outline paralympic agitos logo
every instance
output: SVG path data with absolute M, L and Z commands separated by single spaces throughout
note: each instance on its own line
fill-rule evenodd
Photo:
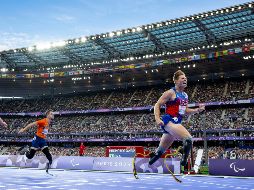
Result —
M 230 164 L 230 168 L 234 169 L 234 170 L 237 174 L 240 170 L 241 172 L 245 171 L 245 168 L 240 168 L 236 167 L 235 163 L 237 162 L 234 162 Z

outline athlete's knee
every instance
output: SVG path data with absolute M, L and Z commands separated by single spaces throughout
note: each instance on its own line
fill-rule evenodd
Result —
M 27 151 L 26 156 L 28 159 L 32 159 L 34 156 L 36 152 L 36 150 L 32 149 L 31 148 L 30 152 L 28 152 Z
M 166 150 L 167 149 L 161 146 L 158 147 L 156 152 L 160 154 L 161 155 L 165 153 Z
M 190 136 L 189 136 L 183 139 L 183 145 L 186 146 L 191 146 L 193 142 L 193 138 Z
M 165 153 L 166 149 L 164 147 L 160 146 L 157 148 L 155 155 L 154 153 L 150 154 L 151 157 L 149 161 L 149 165 L 151 165 L 155 162 Z

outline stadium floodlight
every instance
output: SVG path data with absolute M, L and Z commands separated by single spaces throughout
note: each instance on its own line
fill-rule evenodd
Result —
M 87 38 L 86 37 L 82 37 L 81 40 L 81 42 L 86 42 L 87 40 Z
M 110 32 L 109 35 L 109 37 L 113 37 L 115 35 L 114 32 Z
M 252 4 L 247 5 L 250 7 L 252 7 Z
M 9 70 L 6 68 L 1 68 L 1 72 L 7 72 Z
M 137 27 L 136 29 L 138 32 L 142 31 L 142 28 L 141 27 Z
M 74 40 L 76 44 L 77 43 L 80 43 L 81 39 L 79 38 L 78 38 Z
M 36 48 L 33 46 L 29 47 L 26 49 L 30 52 L 34 50 Z
M 0 99 L 22 99 L 24 97 L 15 97 L 11 96 L 13 97 L 8 97 L 0 96 Z
M 36 49 L 39 50 L 49 49 L 51 46 L 52 45 L 48 42 L 42 42 L 44 43 L 40 43 L 36 45 Z
M 122 34 L 122 32 L 121 31 L 117 31 L 116 34 L 117 36 L 118 34 L 118 36 Z

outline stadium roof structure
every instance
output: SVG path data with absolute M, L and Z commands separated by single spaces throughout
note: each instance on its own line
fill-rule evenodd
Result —
M 99 63 L 120 62 L 128 58 L 137 59 L 147 54 L 162 53 L 172 53 L 178 51 L 188 51 L 192 48 L 206 46 L 214 45 L 218 46 L 222 43 L 237 39 L 248 38 L 252 39 L 254 32 L 254 2 L 250 2 L 245 4 L 229 7 L 189 16 L 140 26 L 111 32 L 84 37 L 46 44 L 39 44 L 35 46 L 4 51 L 0 52 L 0 56 L 1 60 L 0 65 L 5 65 L 10 68 L 36 66 L 47 65 L 45 66 L 59 65 L 92 63 L 101 62 Z

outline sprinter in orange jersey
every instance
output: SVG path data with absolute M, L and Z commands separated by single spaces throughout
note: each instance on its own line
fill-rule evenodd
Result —
M 37 126 L 37 130 L 35 135 L 33 139 L 31 148 L 29 152 L 26 152 L 26 156 L 28 159 L 32 159 L 34 156 L 36 152 L 36 151 L 41 150 L 45 155 L 49 161 L 49 162 L 47 165 L 47 171 L 46 169 L 47 173 L 49 168 L 52 163 L 52 157 L 49 151 L 46 140 L 46 136 L 48 132 L 50 124 L 54 118 L 54 115 L 51 109 L 46 112 L 46 118 L 39 120 L 29 124 L 25 127 L 20 130 L 19 133 L 22 133 L 28 130 L 29 128 Z

